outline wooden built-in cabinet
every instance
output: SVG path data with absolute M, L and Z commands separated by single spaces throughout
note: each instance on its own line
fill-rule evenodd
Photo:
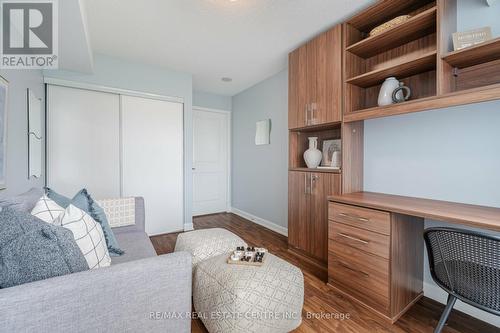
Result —
M 315 38 L 291 53 L 289 57 L 289 128 L 292 129 L 337 122 L 341 122 L 342 110 L 342 27 L 339 25 Z
M 289 245 L 292 249 L 312 258 L 320 263 L 326 264 L 328 256 L 327 248 L 328 234 L 328 204 L 326 199 L 329 195 L 340 194 L 340 175 L 331 173 L 301 172 L 293 171 L 289 173 L 289 222 L 288 226 L 289 234 Z
M 381 0 L 339 25 L 308 42 L 289 54 L 289 249 L 307 262 L 323 269 L 322 278 L 328 274 L 329 285 L 394 322 L 422 295 L 423 267 L 423 216 L 416 217 L 368 206 L 363 208 L 355 203 L 349 204 L 338 200 L 327 208 L 327 195 L 340 192 L 344 196 L 363 192 L 364 120 L 484 101 L 500 99 L 500 38 L 458 51 L 452 51 L 452 33 L 457 31 L 457 0 Z M 317 137 L 320 151 L 325 140 L 342 139 L 342 165 L 340 170 L 308 169 L 302 156 L 308 148 L 308 137 Z M 412 98 L 406 102 L 379 107 L 377 101 L 380 88 L 385 79 L 393 75 L 412 89 Z M 398 16 L 411 14 L 408 20 L 377 35 L 368 36 L 372 29 Z

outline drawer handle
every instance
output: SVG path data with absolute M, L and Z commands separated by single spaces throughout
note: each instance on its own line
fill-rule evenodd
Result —
M 338 235 L 344 238 L 345 238 L 362 243 L 364 244 L 368 244 L 369 242 L 370 241 L 363 240 L 346 234 L 342 233 L 338 233 Z
M 346 269 L 350 270 L 350 271 L 363 275 L 365 277 L 369 277 L 369 274 L 366 273 L 362 271 L 354 269 L 343 263 L 339 261 L 337 261 L 339 265 Z
M 358 217 L 360 216 L 355 216 L 343 213 L 339 213 L 339 216 L 353 220 L 365 222 L 369 222 L 370 220 L 366 218 Z

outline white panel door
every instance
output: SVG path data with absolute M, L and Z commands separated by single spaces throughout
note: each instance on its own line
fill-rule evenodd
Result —
M 123 196 L 142 196 L 145 200 L 146 224 L 146 232 L 151 235 L 183 231 L 183 105 L 178 103 L 127 96 L 121 96 L 122 114 L 123 170 Z
M 80 189 L 85 188 L 97 199 L 120 197 L 120 143 L 119 96 L 114 94 L 58 86 L 48 85 L 47 133 L 47 157 L 48 161 L 47 180 L 48 186 L 64 195 L 71 197 Z
M 228 136 L 229 118 L 229 114 L 224 113 L 195 110 L 193 112 L 193 131 L 194 135 L 193 146 L 193 215 L 201 215 L 228 211 L 228 180 L 229 140 Z

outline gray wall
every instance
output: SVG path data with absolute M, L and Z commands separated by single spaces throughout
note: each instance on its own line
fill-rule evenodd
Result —
M 198 91 L 193 91 L 193 106 L 207 108 L 230 111 L 232 109 L 232 97 L 228 96 L 224 96 L 210 93 Z
M 39 179 L 28 179 L 28 138 L 27 133 L 28 129 L 27 114 L 27 89 L 31 88 L 38 98 L 44 98 L 44 88 L 42 75 L 41 71 L 35 70 L 1 70 L 0 75 L 9 81 L 7 127 L 7 166 L 6 173 L 7 189 L 0 191 L 0 196 L 8 196 L 18 194 L 28 190 L 33 187 L 38 187 L 43 186 L 44 176 Z
M 286 70 L 233 97 L 232 125 L 232 206 L 238 209 L 283 227 L 287 228 L 287 183 L 288 149 L 288 73 Z M 255 139 L 256 121 L 271 118 L 272 125 L 270 145 L 256 146 L 254 141 Z
M 151 93 L 175 97 L 182 97 L 184 100 L 184 144 L 185 150 L 184 163 L 185 185 L 184 189 L 185 209 L 185 224 L 189 226 L 192 222 L 192 141 L 193 136 L 192 129 L 192 78 L 191 74 L 184 73 L 127 61 L 101 55 L 96 55 L 94 59 L 94 74 L 86 74 L 64 71 L 44 71 L 44 76 L 59 79 L 117 88 Z

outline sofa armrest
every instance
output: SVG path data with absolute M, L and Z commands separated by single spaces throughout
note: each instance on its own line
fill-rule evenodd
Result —
M 179 252 L 172 254 L 134 261 L 114 266 L 57 277 L 0 290 L 0 326 L 2 331 L 9 332 L 191 332 L 191 320 L 189 316 L 191 309 L 191 288 L 192 284 L 191 257 L 188 253 Z

